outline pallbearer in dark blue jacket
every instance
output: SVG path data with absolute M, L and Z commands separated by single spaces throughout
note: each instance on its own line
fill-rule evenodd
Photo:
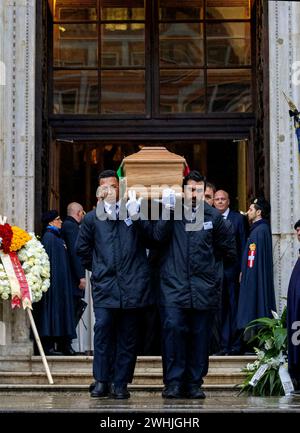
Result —
M 64 221 L 62 227 L 61 234 L 67 246 L 67 251 L 69 257 L 72 281 L 75 324 L 77 324 L 80 318 L 80 311 L 81 299 L 84 298 L 86 282 L 85 277 L 85 269 L 82 264 L 78 255 L 77 255 L 75 247 L 80 228 L 81 223 L 85 214 L 82 205 L 72 201 L 67 208 L 67 216 Z M 70 352 L 75 353 L 70 346 Z
M 287 301 L 287 321 L 288 343 L 288 360 L 289 372 L 294 382 L 295 390 L 300 391 L 300 336 L 299 332 L 300 326 L 300 249 L 299 251 L 299 256 L 292 273 L 289 283 Z M 298 220 L 294 227 L 297 233 L 298 239 L 300 243 L 300 220 Z
M 240 293 L 239 297 L 237 321 L 237 325 L 239 329 L 244 329 L 249 322 L 260 317 L 272 317 L 271 310 L 276 311 L 275 297 L 273 275 L 273 262 L 272 239 L 270 226 L 267 220 L 270 213 L 270 204 L 263 198 L 257 198 L 252 201 L 247 214 L 249 222 L 251 225 L 249 235 L 242 259 Z
M 219 284 L 215 270 L 215 254 L 220 253 L 229 260 L 236 260 L 235 242 L 219 212 L 204 202 L 205 179 L 198 171 L 193 171 L 184 178 L 184 191 L 185 202 L 183 208 L 183 217 L 179 219 L 168 220 L 159 220 L 154 226 L 154 238 L 161 243 L 160 288 L 159 300 L 162 326 L 163 364 L 163 371 L 165 388 L 162 394 L 163 398 L 206 398 L 202 388 L 203 378 L 207 373 L 208 369 L 210 331 L 214 312 L 218 308 L 220 294 L 217 288 Z
M 49 257 L 50 263 L 50 285 L 49 289 L 44 295 L 34 310 L 38 331 L 43 343 L 44 348 L 46 355 L 70 355 L 70 343 L 76 336 L 73 309 L 73 295 L 70 268 L 65 242 L 61 237 L 61 230 L 62 220 L 56 210 L 51 210 L 43 214 L 42 220 L 45 228 L 45 232 L 42 238 L 42 242 Z
M 81 258 L 84 267 L 92 271 L 91 280 L 94 312 L 95 316 L 93 374 L 96 381 L 91 388 L 91 397 L 98 397 L 110 396 L 117 399 L 125 399 L 130 396 L 126 385 L 132 381 L 136 359 L 136 349 L 138 325 L 138 309 L 153 304 L 149 286 L 150 275 L 146 252 L 145 238 L 130 217 L 118 218 L 118 210 L 123 211 L 123 201 L 119 201 L 119 184 L 116 172 L 107 169 L 99 175 L 98 201 L 97 208 L 86 215 L 81 227 L 77 243 L 77 253 Z
M 246 234 L 245 219 L 241 214 L 230 209 L 230 203 L 229 194 L 223 190 L 219 190 L 215 193 L 214 200 L 214 206 L 222 215 L 225 220 L 232 225 L 235 237 L 237 249 L 237 259 L 236 263 L 229 265 L 224 264 L 224 275 L 222 287 L 222 321 L 221 344 L 221 350 L 216 354 L 221 355 L 238 355 L 241 351 L 241 347 L 240 334 L 237 330 L 236 319 L 237 321 L 237 311 L 239 292 L 239 278 L 241 270 L 241 259 L 246 243 L 247 238 Z

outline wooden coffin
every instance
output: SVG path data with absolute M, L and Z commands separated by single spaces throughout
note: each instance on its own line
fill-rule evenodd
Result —
M 122 165 L 124 180 L 126 184 L 126 190 L 135 189 L 139 195 L 145 196 L 146 190 L 149 198 L 157 198 L 161 197 L 162 190 L 167 187 L 175 189 L 177 193 L 181 193 L 182 187 L 183 174 L 187 165 L 185 158 L 169 151 L 164 147 L 143 147 L 142 150 L 123 159 Z

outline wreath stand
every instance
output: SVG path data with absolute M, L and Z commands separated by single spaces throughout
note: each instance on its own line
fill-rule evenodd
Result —
M 49 367 L 43 348 L 41 342 L 35 323 L 31 310 L 28 306 L 26 310 L 28 314 L 30 322 L 31 327 L 34 335 L 35 340 L 39 350 L 46 373 L 50 385 L 54 384 L 54 383 Z
M 31 310 L 31 298 L 29 295 L 29 291 L 25 276 L 17 256 L 15 252 L 11 252 L 8 254 L 0 254 L 1 259 L 4 267 L 6 271 L 7 275 L 13 286 L 18 288 L 17 293 L 14 299 L 18 300 L 13 304 L 13 308 L 17 307 L 20 308 L 21 300 L 23 304 L 23 308 L 27 311 L 34 336 L 47 376 L 50 385 L 55 384 L 54 383 L 48 364 L 40 339 Z M 4 226 L 7 222 L 7 217 L 0 215 L 0 225 Z M 0 241 L 2 241 L 1 237 Z

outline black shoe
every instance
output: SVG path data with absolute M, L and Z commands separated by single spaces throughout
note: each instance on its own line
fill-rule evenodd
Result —
M 70 346 L 69 346 L 63 349 L 63 355 L 68 356 L 73 356 L 77 355 L 77 352 Z
M 96 385 L 97 382 L 95 381 L 96 382 L 92 382 L 89 387 L 89 392 L 91 393 L 94 389 Z
M 221 350 L 213 354 L 213 356 L 224 356 L 228 355 L 228 350 L 226 349 L 221 349 Z
M 46 356 L 63 356 L 63 353 L 59 351 L 57 351 L 53 348 L 51 348 L 45 351 L 45 353 Z
M 205 393 L 204 392 L 199 385 L 191 385 L 187 387 L 186 393 L 186 397 L 190 399 L 205 399 L 206 397 Z
M 111 385 L 110 396 L 115 399 L 128 399 L 130 398 L 130 394 L 127 388 L 127 384 L 125 383 L 123 384 L 113 384 Z
M 235 349 L 231 349 L 228 353 L 229 356 L 237 356 L 242 354 L 241 350 Z
M 183 398 L 182 389 L 181 391 L 181 386 L 176 384 L 174 386 L 174 384 L 172 385 L 167 385 L 162 392 L 162 397 L 168 399 L 178 399 Z
M 91 397 L 107 397 L 109 394 L 109 386 L 107 382 L 103 382 L 97 381 L 90 385 L 90 393 Z

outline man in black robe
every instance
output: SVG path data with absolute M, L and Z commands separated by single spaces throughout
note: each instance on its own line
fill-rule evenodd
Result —
M 51 210 L 43 214 L 42 220 L 45 228 L 45 232 L 42 238 L 42 243 L 49 257 L 50 265 L 50 286 L 48 290 L 34 308 L 34 313 L 39 334 L 41 338 L 46 355 L 72 355 L 71 340 L 76 337 L 73 307 L 73 295 L 69 262 L 66 246 L 64 241 L 61 237 L 61 228 L 62 222 L 57 210 Z
M 237 327 L 242 330 L 247 326 L 249 322 L 261 317 L 272 317 L 271 310 L 276 311 L 276 307 L 273 276 L 272 240 L 270 227 L 267 219 L 270 213 L 270 204 L 263 198 L 257 198 L 252 201 L 247 214 L 250 225 L 250 231 L 246 246 L 244 250 L 241 267 L 241 279 L 237 318 Z M 250 337 L 245 336 L 246 340 Z
M 289 284 L 287 299 L 287 322 L 288 344 L 288 364 L 289 372 L 294 383 L 295 390 L 300 390 L 300 338 L 299 334 L 300 318 L 300 249 L 299 251 L 299 256 L 292 273 Z M 298 220 L 294 227 L 296 231 L 299 242 L 300 242 L 300 220 Z

